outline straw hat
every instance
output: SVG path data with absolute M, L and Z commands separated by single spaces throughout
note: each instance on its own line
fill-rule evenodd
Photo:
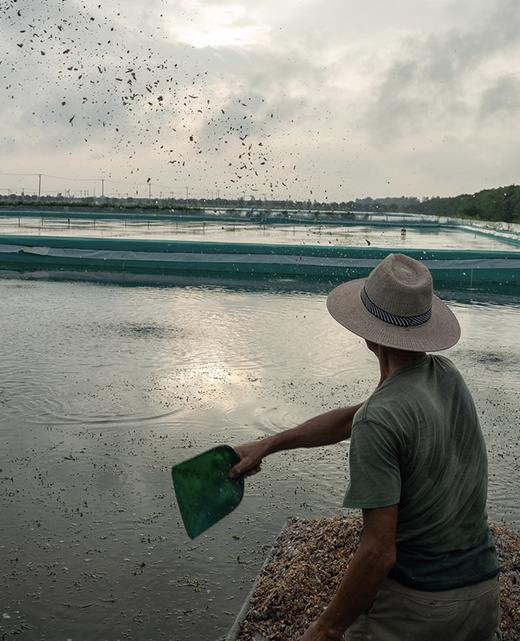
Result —
M 454 314 L 433 292 L 431 273 L 424 264 L 402 254 L 390 254 L 374 268 L 367 278 L 350 281 L 335 288 L 329 295 L 327 301 L 327 308 L 336 321 L 354 333 L 374 343 L 407 351 L 436 351 L 446 349 L 454 345 L 460 339 L 460 326 Z

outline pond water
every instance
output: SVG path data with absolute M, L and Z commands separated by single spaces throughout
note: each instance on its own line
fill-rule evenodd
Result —
M 248 223 L 204 223 L 200 222 L 180 223 L 135 221 L 130 222 L 107 220 L 72 220 L 69 225 L 66 219 L 0 217 L 0 234 L 120 238 L 139 238 L 169 240 L 258 243 L 364 246 L 392 247 L 404 249 L 411 248 L 454 248 L 500 250 L 514 250 L 520 247 L 505 242 L 496 237 L 488 236 L 464 229 L 401 227 L 306 225 L 259 225 Z
M 236 444 L 285 429 L 327 409 L 361 401 L 371 392 L 378 380 L 375 360 L 360 341 L 333 321 L 325 310 L 325 292 L 235 290 L 224 287 L 125 287 L 84 283 L 28 281 L 0 279 L 0 323 L 0 639 L 28 640 L 116 641 L 222 639 L 232 623 L 274 539 L 289 516 L 309 517 L 345 513 L 341 506 L 347 475 L 347 442 L 332 447 L 279 453 L 266 460 L 261 474 L 246 480 L 245 498 L 239 508 L 200 538 L 190 541 L 184 531 L 171 487 L 170 466 L 219 443 Z M 518 497 L 518 425 L 520 417 L 520 303 L 504 296 L 494 303 L 464 302 L 461 294 L 449 295 L 464 332 L 461 342 L 447 353 L 464 373 L 477 403 L 489 449 L 490 476 L 489 517 L 520 528 Z

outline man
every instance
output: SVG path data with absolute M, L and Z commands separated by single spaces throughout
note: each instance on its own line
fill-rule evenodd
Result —
M 331 292 L 326 303 L 331 314 L 340 324 L 365 339 L 368 348 L 378 357 L 381 379 L 375 391 L 364 404 L 327 412 L 293 429 L 235 448 L 242 460 L 229 472 L 233 476 L 257 472 L 264 456 L 285 449 L 329 445 L 350 437 L 350 482 L 343 506 L 363 509 L 363 537 L 332 601 L 301 637 L 300 641 L 488 641 L 495 639 L 499 616 L 498 563 L 488 527 L 485 504 L 487 491 L 487 456 L 473 400 L 460 374 L 448 358 L 426 354 L 454 346 L 461 334 L 456 317 L 432 291 L 431 274 L 423 264 L 401 254 L 389 255 L 366 278 L 344 283 Z

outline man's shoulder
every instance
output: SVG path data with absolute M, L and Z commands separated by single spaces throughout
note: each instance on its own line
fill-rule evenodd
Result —
M 372 428 L 376 430 L 383 428 L 388 432 L 401 432 L 400 422 L 397 418 L 397 410 L 399 403 L 394 395 L 388 393 L 384 390 L 376 390 L 365 402 L 355 414 L 353 422 L 353 430 L 357 427 Z
M 465 385 L 464 377 L 456 365 L 450 359 L 443 355 L 434 354 L 430 355 L 431 362 L 435 368 L 439 370 L 443 374 L 445 378 L 452 381 L 456 381 Z
M 454 363 L 444 355 L 429 354 L 428 359 L 422 365 L 420 369 L 415 368 L 393 377 L 375 390 L 355 414 L 354 425 L 360 422 L 381 423 L 397 429 L 405 422 L 407 418 L 414 417 L 426 403 L 433 403 L 439 395 L 444 397 L 446 393 L 461 394 L 465 387 L 464 378 Z
M 429 358 L 433 364 L 445 368 L 454 369 L 452 370 L 458 371 L 457 367 L 449 358 L 444 355 L 438 354 L 429 354 Z

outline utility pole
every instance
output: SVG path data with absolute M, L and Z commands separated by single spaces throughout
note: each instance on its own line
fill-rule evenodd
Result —
M 39 179 L 38 190 L 38 196 L 40 199 L 41 193 L 41 185 L 42 173 L 38 174 Z
M 148 196 L 150 200 L 151 198 L 151 180 L 148 184 Z
M 101 197 L 104 198 L 104 186 L 105 180 L 103 177 L 101 180 Z

